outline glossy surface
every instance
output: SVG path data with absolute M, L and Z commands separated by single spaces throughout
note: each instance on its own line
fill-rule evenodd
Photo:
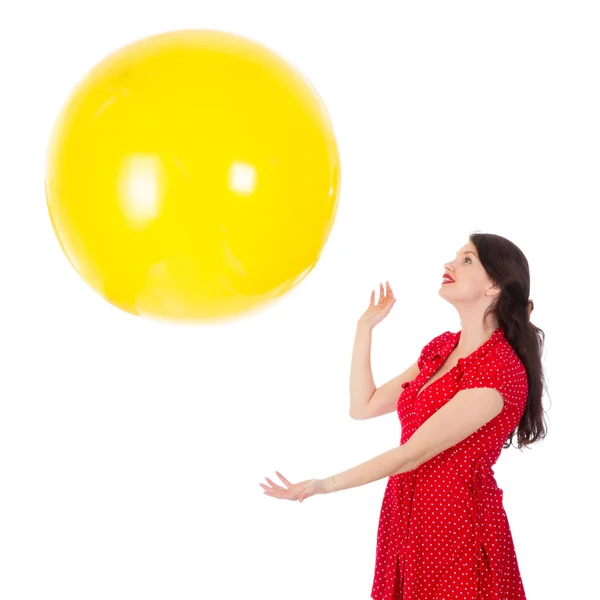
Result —
M 46 196 L 52 224 L 63 250 L 80 276 L 112 304 L 133 314 L 170 319 L 199 320 L 226 317 L 265 305 L 297 284 L 313 269 L 330 234 L 338 206 L 340 171 L 338 148 L 327 110 L 314 88 L 298 70 L 269 50 L 250 40 L 222 32 L 197 30 L 173 32 L 141 40 L 110 55 L 89 72 L 69 97 L 54 126 L 47 155 Z

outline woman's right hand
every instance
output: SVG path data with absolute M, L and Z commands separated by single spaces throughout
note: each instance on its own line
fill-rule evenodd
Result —
M 396 300 L 394 297 L 390 284 L 386 281 L 385 292 L 383 284 L 380 284 L 380 296 L 379 301 L 375 304 L 375 290 L 372 291 L 369 306 L 363 315 L 359 319 L 358 323 L 372 329 L 387 316 Z

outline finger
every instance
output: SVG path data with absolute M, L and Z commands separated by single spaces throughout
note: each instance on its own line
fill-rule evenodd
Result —
M 280 486 L 271 487 L 264 484 L 260 483 L 261 488 L 269 492 L 276 492 L 279 490 L 283 491 L 283 488 L 279 487 Z
M 375 293 L 374 289 L 371 293 L 370 300 L 370 305 L 373 306 L 374 306 L 375 297 Z
M 385 297 L 383 284 L 380 283 L 380 297 L 379 302 L 380 304 L 384 301 Z
M 271 480 L 269 478 L 265 477 L 266 481 L 271 485 L 273 489 L 278 490 L 282 490 L 284 489 L 280 486 L 276 484 Z
M 389 280 L 386 284 L 389 293 L 393 298 L 393 291 L 389 282 Z
M 275 471 L 277 475 L 287 486 L 291 487 L 293 486 L 282 474 L 277 471 Z

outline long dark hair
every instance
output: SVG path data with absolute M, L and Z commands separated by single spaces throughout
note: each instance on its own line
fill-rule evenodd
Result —
M 545 332 L 529 321 L 528 306 L 530 290 L 530 274 L 528 262 L 524 254 L 514 243 L 499 235 L 483 233 L 472 233 L 469 238 L 476 248 L 481 264 L 493 282 L 500 287 L 501 291 L 485 313 L 484 320 L 491 314 L 495 315 L 498 325 L 504 330 L 506 338 L 524 365 L 527 372 L 529 390 L 525 410 L 516 430 L 512 432 L 503 447 L 508 448 L 512 445 L 513 437 L 517 433 L 517 447 L 520 449 L 544 438 L 547 433 L 542 402 L 543 394 L 546 385 L 542 363 L 542 356 L 545 339 Z

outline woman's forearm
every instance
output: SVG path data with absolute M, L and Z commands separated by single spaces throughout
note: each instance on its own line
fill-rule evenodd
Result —
M 331 477 L 324 479 L 323 483 L 326 493 L 344 490 L 364 485 L 392 475 L 410 471 L 419 466 L 412 454 L 410 445 L 400 445 L 361 464 L 333 476 L 337 490 Z
M 371 363 L 372 327 L 359 322 L 357 325 L 353 349 L 350 376 L 350 415 L 355 416 L 360 415 L 376 390 L 376 386 L 373 377 Z

